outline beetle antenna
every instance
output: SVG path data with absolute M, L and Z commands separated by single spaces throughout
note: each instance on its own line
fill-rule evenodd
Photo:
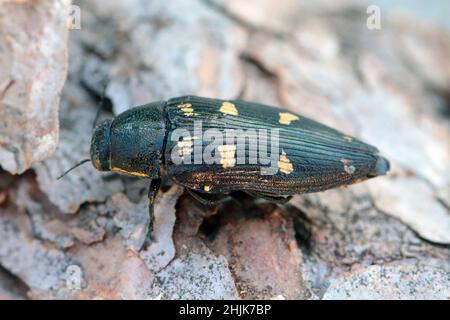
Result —
M 93 129 L 94 129 L 97 123 L 100 116 L 101 110 L 103 109 L 103 105 L 105 100 L 105 95 L 107 86 L 106 82 L 105 84 L 103 87 L 103 88 L 99 103 L 98 104 L 97 112 L 96 113 L 93 124 Z
M 85 163 L 90 161 L 89 157 L 88 159 L 85 159 L 81 161 L 66 171 L 61 175 L 56 179 L 59 180 L 70 172 L 74 169 L 80 166 Z

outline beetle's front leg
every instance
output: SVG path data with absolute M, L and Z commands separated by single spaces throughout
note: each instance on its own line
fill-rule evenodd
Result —
M 150 184 L 149 187 L 148 193 L 149 205 L 149 216 L 150 218 L 149 233 L 150 235 L 153 231 L 154 213 L 154 203 L 155 199 L 160 187 L 161 183 L 161 179 L 153 179 Z
M 146 239 L 143 244 L 141 248 L 141 250 L 146 248 L 147 246 L 151 241 L 152 234 L 153 230 L 154 214 L 154 205 L 155 199 L 160 187 L 161 183 L 161 179 L 153 179 L 150 183 L 148 193 L 148 198 L 149 202 L 148 206 L 149 212 L 149 225 L 147 234 Z

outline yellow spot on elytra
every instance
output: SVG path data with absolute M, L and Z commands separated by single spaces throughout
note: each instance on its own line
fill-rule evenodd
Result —
M 349 136 L 343 136 L 343 139 L 349 142 L 352 142 L 353 140 L 353 138 Z
M 129 171 L 116 167 L 112 167 L 111 170 L 116 172 L 121 173 L 137 176 L 144 177 L 148 177 L 148 175 L 144 173 L 139 172 L 135 172 Z
M 282 124 L 288 125 L 293 121 L 299 120 L 299 117 L 296 115 L 286 112 L 283 112 L 279 113 L 279 123 Z
M 209 192 L 211 189 L 211 187 L 209 186 L 205 186 L 203 187 L 204 191 Z
M 225 114 L 237 116 L 238 115 L 238 111 L 236 107 L 233 103 L 227 102 L 223 102 L 219 111 Z
M 194 110 L 192 106 L 192 104 L 188 103 L 185 103 L 178 105 L 178 108 L 187 116 L 191 116 L 195 115 Z
M 347 172 L 349 174 L 353 174 L 355 171 L 356 170 L 354 166 L 353 165 L 347 166 L 349 165 L 344 165 L 344 169 L 346 173 Z
M 289 174 L 293 172 L 293 166 L 289 159 L 287 158 L 286 154 L 283 149 L 278 162 L 278 166 L 281 172 L 285 174 Z
M 227 168 L 234 167 L 236 160 L 235 156 L 236 146 L 234 145 L 222 145 L 217 147 L 220 154 L 220 163 L 222 164 L 223 168 Z
M 349 174 L 353 174 L 355 172 L 356 168 L 352 165 L 351 166 L 352 161 L 348 159 L 342 158 L 340 161 L 343 163 L 344 167 L 344 171 Z

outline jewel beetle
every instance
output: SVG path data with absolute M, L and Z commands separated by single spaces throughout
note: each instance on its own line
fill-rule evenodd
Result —
M 240 191 L 276 202 L 286 202 L 295 194 L 315 192 L 354 183 L 385 174 L 389 171 L 389 161 L 379 155 L 378 149 L 358 139 L 295 113 L 271 106 L 237 100 L 222 100 L 191 96 L 183 96 L 132 108 L 112 119 L 105 120 L 95 127 L 90 150 L 90 160 L 97 170 L 110 171 L 151 179 L 148 196 L 151 216 L 155 196 L 159 188 L 162 174 L 184 187 L 199 201 L 210 204 L 235 191 Z

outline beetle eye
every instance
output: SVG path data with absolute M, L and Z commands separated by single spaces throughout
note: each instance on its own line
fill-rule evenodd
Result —
M 91 145 L 90 152 L 91 160 L 94 166 L 97 170 L 104 171 L 110 171 L 110 128 L 112 121 L 111 119 L 102 122 L 96 127 L 91 141 Z

